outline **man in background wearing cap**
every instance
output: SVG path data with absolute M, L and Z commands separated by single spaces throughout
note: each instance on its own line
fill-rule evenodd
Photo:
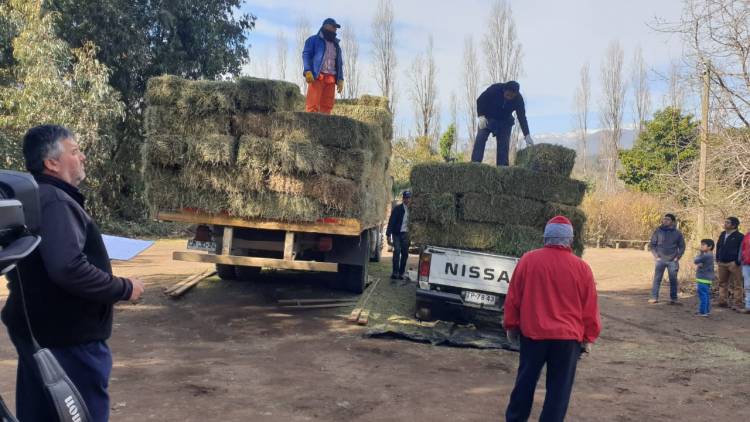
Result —
M 504 324 L 509 340 L 516 345 L 520 342 L 520 362 L 516 381 L 506 413 L 506 421 L 526 421 L 530 415 L 536 385 L 542 369 L 546 364 L 546 395 L 540 421 L 564 421 L 573 385 L 577 363 L 582 351 L 588 353 L 592 344 L 598 336 L 601 329 L 596 289 L 593 274 L 588 264 L 573 254 L 571 247 L 574 236 L 573 227 L 567 218 L 558 215 L 547 223 L 544 233 L 544 247 L 527 253 L 521 259 L 513 273 L 505 303 Z
M 408 224 L 409 212 L 408 207 L 411 197 L 411 191 L 404 191 L 402 197 L 402 204 L 394 207 L 391 213 L 386 232 L 387 242 L 393 246 L 392 272 L 391 279 L 396 280 L 403 280 L 407 262 L 410 243 L 408 228 Z
M 514 118 L 512 114 L 515 111 L 523 132 L 527 146 L 533 145 L 533 140 L 530 135 L 528 124 L 525 113 L 525 103 L 520 91 L 520 84 L 514 80 L 504 83 L 496 83 L 487 88 L 477 99 L 477 112 L 479 117 L 478 128 L 471 159 L 472 162 L 482 162 L 484 156 L 485 146 L 490 133 L 494 135 L 497 141 L 497 155 L 496 162 L 498 166 L 509 166 L 509 151 L 511 131 L 514 124 Z
M 334 19 L 328 18 L 323 23 L 321 28 L 317 34 L 310 37 L 306 40 L 302 54 L 304 68 L 303 72 L 308 85 L 306 103 L 306 111 L 330 114 L 334 106 L 336 89 L 341 94 L 344 88 L 342 51 L 336 31 L 340 26 Z

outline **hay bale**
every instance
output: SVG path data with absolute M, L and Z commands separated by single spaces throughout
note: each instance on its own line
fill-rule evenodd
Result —
M 438 225 L 415 221 L 410 223 L 411 240 L 419 246 L 435 245 L 493 253 L 518 257 L 529 251 L 543 246 L 543 231 L 533 227 L 510 225 L 501 225 L 481 223 L 462 222 L 446 225 Z
M 546 205 L 544 203 L 528 199 L 504 195 L 489 195 L 473 193 L 468 193 L 460 196 L 460 215 L 462 220 L 476 222 L 510 225 L 521 225 L 539 227 L 539 222 L 543 217 Z
M 455 223 L 457 220 L 456 195 L 449 193 L 430 193 L 424 194 L 414 195 L 412 202 L 409 207 L 409 219 L 415 221 L 429 222 L 443 225 Z
M 208 134 L 200 137 L 190 137 L 175 135 L 150 135 L 144 144 L 144 153 L 151 162 L 167 166 L 180 166 L 190 162 L 217 165 L 232 165 L 235 159 L 234 154 L 236 139 L 228 135 L 214 134 Z
M 152 106 L 156 105 L 176 107 L 182 112 L 197 116 L 220 113 L 231 113 L 247 111 L 286 111 L 299 110 L 302 100 L 298 86 L 288 82 L 245 77 L 233 81 L 188 80 L 169 75 L 148 79 L 145 97 L 147 105 Z
M 572 149 L 566 148 L 562 146 L 550 144 L 538 144 L 518 151 L 516 161 L 516 166 L 530 170 L 540 172 L 550 173 L 565 177 L 569 177 L 575 164 L 576 156 L 576 152 Z
M 388 98 L 381 96 L 377 96 L 364 94 L 358 98 L 350 99 L 343 99 L 337 100 L 336 104 L 351 105 L 355 105 L 371 107 L 375 107 L 385 109 L 389 109 L 389 102 Z
M 411 174 L 411 183 L 414 193 L 448 192 L 455 193 L 479 193 L 489 195 L 505 195 L 531 199 L 546 202 L 556 202 L 568 205 L 577 205 L 581 203 L 587 186 L 582 182 L 548 173 L 535 172 L 530 170 L 517 167 L 498 167 L 477 163 L 424 163 L 414 167 Z
M 305 140 L 324 147 L 344 149 L 361 149 L 373 152 L 378 157 L 385 154 L 385 142 L 382 137 L 367 124 L 346 117 L 321 114 L 317 113 L 291 112 L 283 112 L 274 114 L 271 138 L 276 141 L 289 140 Z
M 372 153 L 364 150 L 345 150 L 334 148 L 327 148 L 304 140 L 298 141 L 294 140 L 277 142 L 270 139 L 246 135 L 240 138 L 237 157 L 239 167 L 253 167 L 262 166 L 272 173 L 280 173 L 286 175 L 313 174 L 330 174 L 355 181 L 361 181 L 372 167 Z
M 327 206 L 338 211 L 349 213 L 357 211 L 359 192 L 359 186 L 353 181 L 330 175 L 318 175 L 303 178 L 278 174 L 273 174 L 269 176 L 266 184 L 269 191 L 296 196 L 305 196 L 314 199 Z
M 372 125 L 378 128 L 383 138 L 389 140 L 393 138 L 393 120 L 392 115 L 388 109 L 358 104 L 343 104 L 337 103 L 332 112 L 333 115 L 344 116 Z
M 150 106 L 145 110 L 144 117 L 144 128 L 147 137 L 153 135 L 166 134 L 170 134 L 186 136 L 198 136 L 206 134 L 218 134 L 229 135 L 232 133 L 230 115 L 214 114 L 199 116 L 191 116 L 176 109 L 177 108 L 166 106 Z

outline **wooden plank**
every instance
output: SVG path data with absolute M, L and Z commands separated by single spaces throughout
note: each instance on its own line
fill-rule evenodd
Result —
M 331 298 L 309 299 L 282 299 L 278 300 L 278 304 L 307 304 L 324 303 L 347 302 L 357 302 L 356 298 L 350 298 Z
M 177 251 L 173 253 L 173 259 L 181 261 L 207 263 L 214 263 L 232 265 L 238 265 L 296 270 L 307 271 L 330 272 L 338 272 L 338 263 L 306 261 L 289 261 L 281 259 L 249 257 L 245 257 L 229 255 L 217 255 L 194 252 L 183 252 Z
M 367 325 L 369 321 L 369 310 L 365 309 L 361 313 L 357 321 L 358 326 L 359 325 Z
M 165 289 L 163 293 L 168 294 L 175 290 L 176 290 L 184 285 L 189 283 L 193 281 L 194 279 L 199 278 L 203 278 L 208 277 L 210 273 L 215 273 L 214 269 L 210 269 L 200 273 L 194 274 L 184 279 Z
M 350 315 L 347 319 L 347 321 L 351 323 L 355 323 L 357 322 L 362 311 L 362 308 L 358 307 L 354 309 L 353 309 Z
M 223 233 L 222 244 L 222 255 L 231 255 L 232 250 L 233 236 L 234 227 L 224 227 Z
M 282 306 L 278 309 L 316 309 L 331 308 L 335 308 L 348 307 L 356 305 L 356 302 L 349 302 L 347 303 L 338 303 L 318 304 L 300 305 Z
M 202 276 L 195 277 L 194 279 L 187 283 L 168 293 L 168 296 L 172 298 L 176 298 L 180 297 L 186 293 L 186 292 L 194 287 L 202 281 L 207 278 L 212 276 L 216 274 L 216 271 L 210 271 L 212 272 L 203 273 Z
M 294 261 L 294 232 L 288 231 L 285 233 L 284 254 L 284 259 L 290 261 Z
M 346 218 L 324 219 L 316 222 L 300 223 L 283 222 L 271 220 L 237 218 L 221 214 L 212 214 L 184 210 L 180 212 L 156 212 L 156 220 L 202 224 L 270 230 L 291 231 L 295 232 L 329 234 L 349 236 L 358 236 L 367 228 L 357 219 Z

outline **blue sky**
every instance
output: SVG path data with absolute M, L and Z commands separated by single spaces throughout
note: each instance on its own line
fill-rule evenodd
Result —
M 568 132 L 573 129 L 573 97 L 581 65 L 590 61 L 593 95 L 591 119 L 594 127 L 599 123 L 595 111 L 600 97 L 600 64 L 610 40 L 619 40 L 625 51 L 628 74 L 633 53 L 639 45 L 649 68 L 652 88 L 653 109 L 661 106 L 665 83 L 660 76 L 666 74 L 672 62 L 682 58 L 682 46 L 678 37 L 653 31 L 648 25 L 658 18 L 674 21 L 681 15 L 682 0 L 556 0 L 510 0 L 523 52 L 523 74 L 519 79 L 527 105 L 527 112 L 532 134 Z M 422 0 L 394 0 L 396 26 L 398 66 L 397 87 L 400 91 L 397 107 L 397 132 L 406 136 L 414 126 L 405 73 L 415 54 L 424 50 L 429 36 L 434 36 L 441 112 L 444 126 L 450 118 L 448 107 L 451 93 L 456 92 L 460 100 L 463 45 L 466 36 L 472 35 L 477 45 L 481 39 L 491 0 L 434 1 Z M 377 0 L 261 0 L 244 2 L 243 10 L 258 16 L 256 30 L 250 33 L 252 63 L 246 67 L 245 73 L 259 75 L 270 69 L 272 77 L 278 77 L 275 48 L 277 33 L 284 32 L 289 41 L 288 79 L 294 78 L 294 55 L 299 54 L 294 44 L 296 25 L 300 18 L 307 18 L 316 32 L 323 19 L 330 16 L 352 27 L 361 45 L 359 62 L 362 75 L 363 91 L 370 93 L 379 92 L 370 71 L 371 51 L 370 23 L 377 7 Z M 630 104 L 626 109 L 625 124 L 632 122 Z M 489 83 L 481 69 L 482 89 Z M 463 121 L 463 113 L 459 108 L 459 126 Z M 481 45 L 477 50 L 482 63 Z

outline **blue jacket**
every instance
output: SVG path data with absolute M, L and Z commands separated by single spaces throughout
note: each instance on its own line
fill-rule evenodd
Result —
M 302 54 L 304 70 L 303 68 L 303 74 L 310 70 L 313 74 L 314 78 L 318 78 L 321 69 L 324 56 L 326 49 L 326 42 L 319 30 L 318 34 L 311 36 L 306 40 Z M 336 76 L 337 80 L 343 80 L 343 65 L 342 50 L 339 43 L 341 41 L 337 38 L 334 42 L 336 49 Z

